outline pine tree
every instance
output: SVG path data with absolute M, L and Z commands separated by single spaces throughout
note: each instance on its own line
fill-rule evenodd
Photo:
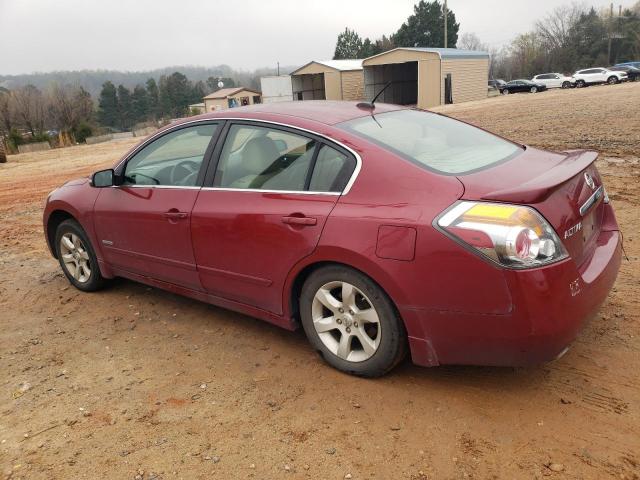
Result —
M 101 125 L 108 126 L 115 126 L 119 124 L 117 92 L 116 88 L 112 82 L 108 81 L 103 84 L 99 99 L 98 120 Z
M 121 130 L 127 130 L 131 128 L 133 121 L 132 103 L 131 96 L 131 92 L 127 88 L 122 85 L 119 85 L 117 91 L 119 122 Z
M 414 7 L 414 12 L 392 37 L 394 44 L 398 47 L 444 47 L 444 16 L 442 4 L 437 0 L 429 1 L 421 0 Z M 455 14 L 449 10 L 447 17 L 447 47 L 455 47 L 457 42 L 459 26 L 455 19 Z
M 145 120 L 149 117 L 150 111 L 150 99 L 147 90 L 141 85 L 136 85 L 131 96 L 132 110 L 132 116 L 134 123 L 140 122 Z
M 337 40 L 333 60 L 343 59 L 356 59 L 361 51 L 363 46 L 362 40 L 358 33 L 345 27 L 345 31 L 339 34 Z

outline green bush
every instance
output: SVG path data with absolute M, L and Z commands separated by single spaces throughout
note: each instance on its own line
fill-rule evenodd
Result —
M 87 123 L 83 121 L 75 128 L 73 132 L 75 138 L 78 143 L 85 143 L 87 137 L 92 136 L 93 130 L 91 126 Z

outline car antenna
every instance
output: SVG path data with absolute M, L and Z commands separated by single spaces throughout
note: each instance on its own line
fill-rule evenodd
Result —
M 372 102 L 361 102 L 356 105 L 359 108 L 369 109 L 371 110 L 375 109 L 375 102 L 378 98 L 393 82 L 389 81 L 374 97 L 371 101 Z

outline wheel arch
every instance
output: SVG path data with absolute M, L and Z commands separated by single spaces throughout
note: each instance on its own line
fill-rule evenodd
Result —
M 408 323 L 402 318 L 399 307 L 403 300 L 399 289 L 392 280 L 385 275 L 383 270 L 356 252 L 345 252 L 341 248 L 339 253 L 332 255 L 314 256 L 314 258 L 309 258 L 295 266 L 285 284 L 284 297 L 284 303 L 287 315 L 299 324 L 300 318 L 298 301 L 304 281 L 315 271 L 326 266 L 342 266 L 356 271 L 366 276 L 383 290 L 391 302 L 406 328 Z
M 57 209 L 51 212 L 48 217 L 46 227 L 46 235 L 48 244 L 51 252 L 54 258 L 58 258 L 55 246 L 55 237 L 58 226 L 63 222 L 70 219 L 79 223 L 77 218 L 67 210 Z

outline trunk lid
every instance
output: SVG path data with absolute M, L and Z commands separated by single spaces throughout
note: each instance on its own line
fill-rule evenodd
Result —
M 594 250 L 597 238 L 602 226 L 604 189 L 601 178 L 594 164 L 597 156 L 595 152 L 580 150 L 554 153 L 528 147 L 523 153 L 508 161 L 482 171 L 457 177 L 465 186 L 464 199 L 512 203 L 533 207 L 544 217 L 555 230 L 568 252 L 579 266 L 587 259 Z

